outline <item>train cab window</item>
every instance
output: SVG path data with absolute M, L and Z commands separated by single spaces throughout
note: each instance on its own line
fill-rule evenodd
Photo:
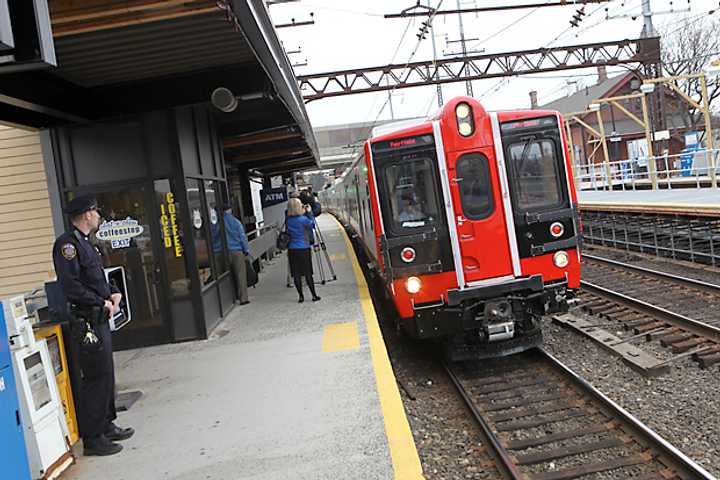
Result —
M 413 160 L 387 166 L 384 171 L 386 193 L 388 196 L 392 229 L 398 233 L 410 233 L 415 230 L 422 230 L 437 223 L 439 217 L 438 208 L 432 164 L 427 158 L 418 158 Z
M 509 161 L 512 173 L 511 180 L 513 187 L 515 200 L 518 208 L 524 211 L 558 206 L 562 204 L 561 174 L 559 157 L 555 142 L 550 139 L 537 139 L 533 138 L 510 144 L 509 149 L 510 156 Z
M 471 220 L 479 220 L 488 217 L 492 212 L 494 207 L 492 190 L 490 182 L 490 177 L 488 161 L 484 155 L 477 153 L 472 153 L 461 156 L 456 163 L 456 169 L 462 208 L 464 215 Z

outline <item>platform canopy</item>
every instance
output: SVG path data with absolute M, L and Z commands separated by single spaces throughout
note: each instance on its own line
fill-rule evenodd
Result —
M 0 58 L 0 121 L 39 128 L 75 123 L 84 123 L 186 105 L 209 104 L 212 92 L 219 87 L 226 87 L 239 99 L 237 108 L 229 114 L 213 108 L 225 150 L 226 163 L 232 168 L 246 168 L 267 174 L 273 174 L 316 167 L 318 160 L 317 147 L 292 68 L 280 44 L 263 2 L 259 0 L 48 0 L 57 67 L 5 73 Z

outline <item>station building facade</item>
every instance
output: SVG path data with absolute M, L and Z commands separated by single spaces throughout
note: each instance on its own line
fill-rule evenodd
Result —
M 294 76 L 262 1 L 208 1 L 204 9 L 147 1 L 147 16 L 128 13 L 109 0 L 108 9 L 96 18 L 97 4 L 84 13 L 74 7 L 65 13 L 63 3 L 50 1 L 50 17 L 54 30 L 57 66 L 49 69 L 4 73 L 0 63 L 0 92 L 12 105 L 0 113 L 0 163 L 0 298 L 36 290 L 55 277 L 50 251 L 55 237 L 70 227 L 62 208 L 76 195 L 93 194 L 107 219 L 95 238 L 108 267 L 121 267 L 125 278 L 132 321 L 113 335 L 117 349 L 205 338 L 234 306 L 235 291 L 224 232 L 222 205 L 229 202 L 247 226 L 253 225 L 249 178 L 279 175 L 317 165 L 317 148 Z M 222 112 L 211 103 L 211 93 L 218 87 L 228 88 L 240 100 L 236 111 Z M 251 247 L 262 253 L 274 234 L 258 231 L 251 233 Z M 193 31 L 193 49 L 178 51 L 179 35 Z M 165 54 L 176 61 L 158 63 L 158 55 Z M 79 23 L 69 22 L 65 15 L 86 19 Z

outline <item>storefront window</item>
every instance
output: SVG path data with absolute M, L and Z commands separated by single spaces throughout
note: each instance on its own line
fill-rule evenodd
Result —
M 211 264 L 210 251 L 209 244 L 203 211 L 202 190 L 201 192 L 202 182 L 196 179 L 186 179 L 186 188 L 188 200 L 188 207 L 192 224 L 193 240 L 197 261 L 197 265 L 200 281 L 203 286 L 211 283 L 214 279 Z
M 170 294 L 173 298 L 190 295 L 190 281 L 187 275 L 185 249 L 185 244 L 183 238 L 183 230 L 181 222 L 180 205 L 174 193 L 171 189 L 169 180 L 159 180 L 154 182 L 155 200 L 158 206 L 159 218 L 163 252 L 167 269 L 167 276 Z
M 219 276 L 228 271 L 228 263 L 226 253 L 226 240 L 223 234 L 224 230 L 223 225 L 222 197 L 218 181 L 205 181 L 205 195 L 207 203 L 207 218 L 209 219 L 212 245 L 212 250 L 215 262 L 216 275 Z

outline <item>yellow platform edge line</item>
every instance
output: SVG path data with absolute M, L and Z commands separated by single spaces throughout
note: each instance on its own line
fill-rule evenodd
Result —
M 336 222 L 345 240 L 346 247 L 352 266 L 358 286 L 359 296 L 368 334 L 372 360 L 380 403 L 384 421 L 385 430 L 396 480 L 415 480 L 424 479 L 421 463 L 390 362 L 381 333 L 377 316 L 370 296 L 368 287 L 349 238 L 343 227 L 335 217 L 330 215 Z
M 355 349 L 359 348 L 359 336 L 357 326 L 357 322 L 353 321 L 354 322 L 338 323 L 332 324 L 325 326 L 323 336 L 321 351 L 324 353 L 328 353 Z

